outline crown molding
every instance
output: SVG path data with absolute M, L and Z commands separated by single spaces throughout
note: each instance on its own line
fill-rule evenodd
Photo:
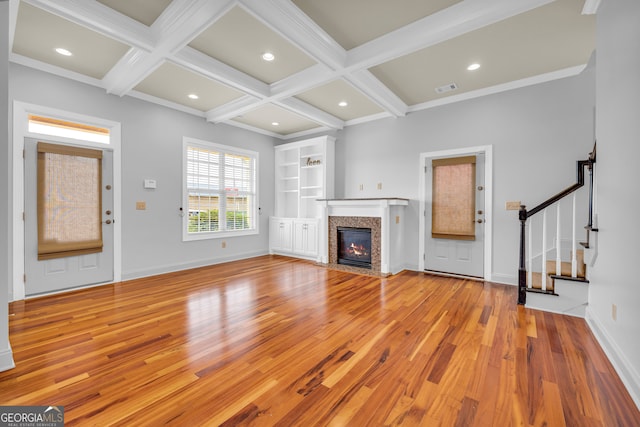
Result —
M 102 81 L 94 78 L 59 67 L 11 52 L 9 53 L 9 62 L 15 63 L 21 65 L 54 75 L 85 84 L 103 89 Z
M 587 64 L 583 64 L 576 66 L 567 68 L 506 83 L 450 96 L 445 97 L 419 104 L 409 107 L 408 112 L 414 112 L 445 105 L 481 97 L 507 91 L 521 88 L 577 75 L 581 73 L 586 68 Z

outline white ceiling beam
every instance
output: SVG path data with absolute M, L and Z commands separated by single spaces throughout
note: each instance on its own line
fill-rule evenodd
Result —
M 258 98 L 264 98 L 270 96 L 270 89 L 269 85 L 219 61 L 188 46 L 186 46 L 170 59 L 175 63 L 209 78 L 213 79 L 233 88 L 241 91 Z
M 247 95 L 231 101 L 221 106 L 208 111 L 206 114 L 207 121 L 215 123 L 226 121 L 250 111 L 258 107 L 267 103 L 266 98 L 261 99 Z
M 131 46 L 148 51 L 152 50 L 154 43 L 153 35 L 149 27 L 110 8 L 96 1 L 78 0 L 22 0 L 27 3 L 61 17 L 84 27 Z
M 293 97 L 284 99 L 274 98 L 264 98 L 260 99 L 248 95 L 237 99 L 211 110 L 206 113 L 206 117 L 207 121 L 214 123 L 226 122 L 238 116 L 270 103 L 277 105 L 300 116 L 321 124 L 333 129 L 342 129 L 344 126 L 344 121 L 336 117 Z
M 346 51 L 320 27 L 289 0 L 237 0 L 247 11 L 315 60 L 334 69 L 339 69 L 344 67 L 346 60 Z
M 321 64 L 317 64 L 313 66 L 301 71 L 271 85 L 271 93 L 272 97 L 282 98 L 295 95 L 329 82 L 341 76 L 326 66 Z
M 353 70 L 366 69 L 456 37 L 550 3 L 555 0 L 493 0 L 491 1 L 463 1 L 441 11 L 423 18 L 410 24 L 348 51 L 347 70 Z
M 320 63 L 272 85 L 272 99 L 281 100 L 329 82 L 341 77 L 349 77 L 345 68 L 346 62 L 346 51 L 321 28 L 289 0 L 268 0 L 257 2 L 251 2 L 246 0 L 241 3 L 255 16 Z M 357 77 L 351 77 L 347 79 L 366 96 L 370 97 L 374 102 L 394 116 L 401 116 L 405 114 L 407 107 L 401 100 L 372 75 L 365 70 Z M 335 128 L 335 121 L 330 127 Z
M 382 108 L 394 116 L 398 117 L 406 115 L 408 107 L 400 98 L 378 79 L 368 70 L 362 70 L 345 75 L 345 79 L 360 91 L 365 94 L 375 102 Z
M 223 15 L 234 3 L 230 0 L 174 0 L 154 23 L 151 27 L 153 34 L 157 36 L 153 50 L 149 53 L 143 52 L 133 48 L 110 70 L 104 78 L 104 87 L 108 92 L 119 96 L 123 96 L 161 65 L 167 57 L 175 53 L 184 47 L 196 36 Z
M 344 121 L 299 99 L 294 97 L 288 98 L 272 102 L 298 115 L 333 129 L 342 129 L 344 126 Z

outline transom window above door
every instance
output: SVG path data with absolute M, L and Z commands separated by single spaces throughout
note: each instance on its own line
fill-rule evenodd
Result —
M 56 136 L 83 141 L 98 142 L 96 143 L 110 144 L 110 130 L 106 128 L 84 123 L 78 123 L 51 117 L 29 114 L 28 119 L 28 131 L 34 133 L 52 136 Z

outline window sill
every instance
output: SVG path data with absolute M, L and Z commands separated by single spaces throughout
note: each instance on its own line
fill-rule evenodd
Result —
M 242 236 L 255 235 L 259 234 L 259 231 L 256 229 L 250 229 L 252 230 L 232 231 L 212 232 L 208 232 L 188 234 L 184 234 L 182 240 L 185 242 L 192 241 L 205 240 L 236 237 Z

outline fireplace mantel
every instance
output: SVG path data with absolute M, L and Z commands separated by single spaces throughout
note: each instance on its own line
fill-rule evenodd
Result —
M 320 248 L 318 262 L 325 264 L 331 264 L 329 241 L 330 241 L 329 217 L 373 218 L 380 218 L 379 266 L 372 266 L 373 270 L 384 275 L 395 274 L 403 269 L 403 261 L 401 256 L 403 252 L 402 243 L 404 228 L 404 209 L 409 203 L 409 199 L 397 198 L 360 198 L 358 199 L 322 199 L 318 201 L 322 211 L 319 240 Z

